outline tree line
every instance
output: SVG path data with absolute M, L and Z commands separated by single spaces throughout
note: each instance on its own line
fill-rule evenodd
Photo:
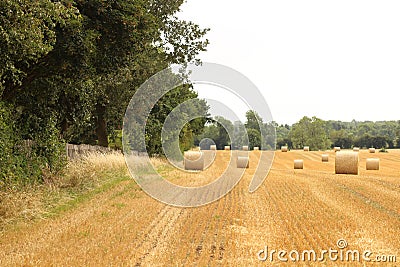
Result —
M 305 146 L 309 146 L 311 150 L 324 150 L 337 146 L 345 149 L 349 149 L 355 147 L 367 148 L 371 147 L 380 148 L 400 148 L 400 121 L 380 121 L 376 122 L 366 121 L 362 122 L 356 121 L 346 122 L 330 120 L 326 121 L 316 117 L 309 117 L 305 116 L 292 125 L 284 124 L 279 124 L 274 121 L 270 122 L 263 122 L 262 118 L 254 111 L 248 111 L 246 114 L 246 121 L 243 125 L 240 121 L 233 122 L 221 117 L 214 118 L 213 121 L 206 126 L 204 132 L 196 137 L 194 144 L 198 145 L 202 144 L 204 150 L 212 143 L 209 139 L 213 140 L 219 149 L 223 149 L 225 145 L 231 145 L 233 149 L 240 149 L 242 145 L 249 145 L 251 149 L 256 146 L 261 146 L 265 149 L 280 149 L 281 146 L 287 146 L 291 149 L 301 149 Z M 230 135 L 236 140 L 233 141 L 229 139 L 229 132 L 235 133 Z M 202 143 L 201 140 L 209 140 Z
M 400 148 L 400 121 L 379 121 L 375 122 L 369 121 L 356 121 L 346 122 L 330 120 L 325 121 L 315 117 L 304 117 L 292 126 L 275 124 L 277 136 L 277 147 L 283 145 L 287 145 L 291 148 L 297 149 L 307 145 L 314 150 L 331 148 L 336 146 L 347 149 L 354 147 L 369 148 L 369 147 L 382 148 Z
M 174 63 L 184 64 L 199 61 L 196 57 L 200 51 L 205 51 L 209 41 L 203 37 L 209 31 L 192 22 L 178 19 L 176 14 L 185 0 L 89 0 L 36 0 L 8 0 L 0 2 L 0 149 L 0 186 L 10 180 L 21 180 L 42 179 L 43 168 L 55 173 L 63 167 L 62 154 L 65 142 L 77 144 L 85 143 L 108 146 L 121 128 L 125 110 L 136 89 L 149 77 Z M 149 118 L 147 133 L 151 137 L 148 145 L 151 153 L 158 153 L 162 150 L 157 135 L 161 131 L 162 123 L 173 108 L 186 100 L 198 97 L 190 84 L 185 84 L 166 94 L 155 106 Z M 190 139 L 190 135 L 201 130 L 205 121 L 189 123 L 182 134 Z M 203 102 L 200 108 L 206 118 L 208 107 Z M 26 151 L 26 140 L 31 140 L 29 151 Z

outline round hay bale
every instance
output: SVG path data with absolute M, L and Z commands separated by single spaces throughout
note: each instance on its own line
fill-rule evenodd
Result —
M 258 151 L 259 149 L 259 147 L 254 147 L 253 149 L 254 151 Z
M 322 159 L 322 162 L 329 162 L 329 155 L 327 154 L 323 154 L 321 155 Z
M 204 168 L 204 156 L 203 152 L 197 151 L 186 151 L 184 154 L 184 169 L 187 170 L 203 170 Z
M 281 146 L 281 152 L 288 152 L 288 147 L 286 146 Z
M 335 173 L 338 174 L 351 174 L 358 175 L 359 156 L 357 152 L 350 151 L 339 152 L 339 150 L 336 154 L 335 163 Z
M 360 150 L 360 148 L 358 147 L 353 147 L 353 151 L 355 152 L 359 152 Z
M 230 146 L 224 146 L 224 150 L 229 151 L 230 150 Z
M 244 151 L 248 151 L 249 149 L 249 147 L 247 146 L 242 146 L 242 150 Z
M 217 149 L 216 145 L 210 145 L 210 150 L 217 150 Z
M 375 153 L 376 149 L 375 151 L 375 148 L 369 148 L 369 153 Z
M 334 152 L 337 152 L 341 150 L 341 147 L 334 147 Z
M 249 157 L 239 156 L 237 158 L 237 168 L 249 168 Z
M 303 169 L 304 163 L 303 164 L 303 160 L 300 159 L 296 159 L 295 161 L 294 159 L 294 169 Z
M 310 151 L 310 150 L 309 146 L 304 146 L 303 151 Z
M 366 161 L 366 170 L 379 170 L 379 166 L 380 162 L 379 158 L 367 158 Z

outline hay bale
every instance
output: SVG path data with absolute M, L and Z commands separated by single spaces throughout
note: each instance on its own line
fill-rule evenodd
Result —
M 203 170 L 204 168 L 204 156 L 203 152 L 197 151 L 187 151 L 185 152 L 184 153 L 184 169 L 187 170 Z
M 239 156 L 237 158 L 237 168 L 249 168 L 249 157 Z
M 310 151 L 310 150 L 309 146 L 304 146 L 303 151 Z
M 242 146 L 242 150 L 244 151 L 248 151 L 249 149 L 249 147 L 247 146 Z
M 254 147 L 253 149 L 254 151 L 258 151 L 259 149 L 259 147 Z
M 216 145 L 210 145 L 210 150 L 217 150 L 217 149 Z
M 366 161 L 366 170 L 379 170 L 379 166 L 380 162 L 379 158 L 367 158 Z
M 224 146 L 224 150 L 229 151 L 230 150 L 230 146 Z
M 322 159 L 322 162 L 328 162 L 329 160 L 329 155 L 327 154 L 323 154 L 321 155 Z
M 376 149 L 375 151 L 375 148 L 369 148 L 369 153 L 375 153 Z
M 298 159 L 296 160 L 294 160 L 294 169 L 303 169 L 304 164 L 303 161 L 304 160 Z
M 281 152 L 288 152 L 288 147 L 286 146 L 281 146 Z
M 359 152 L 360 150 L 360 148 L 358 147 L 353 147 L 353 151 L 355 152 Z
M 338 174 L 351 174 L 358 175 L 359 156 L 357 152 L 350 151 L 349 153 L 348 151 L 340 152 L 339 151 L 336 153 L 335 164 L 335 173 Z
M 341 150 L 341 148 L 339 147 L 334 147 L 334 152 L 337 152 Z

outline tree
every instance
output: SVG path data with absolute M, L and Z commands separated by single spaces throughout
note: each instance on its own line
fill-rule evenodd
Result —
M 33 78 L 37 66 L 43 65 L 46 58 L 50 52 L 57 40 L 56 35 L 57 28 L 63 27 L 67 20 L 75 20 L 79 18 L 75 14 L 75 8 L 62 5 L 60 2 L 54 2 L 47 0 L 30 1 L 28 0 L 9 0 L 0 2 L 0 69 L 0 95 L 2 100 L 8 100 L 14 97 L 18 93 L 18 89 L 25 83 Z
M 320 150 L 325 149 L 329 147 L 330 143 L 325 130 L 325 122 L 317 117 L 307 118 L 309 117 L 303 117 L 298 123 L 294 124 L 292 128 L 290 133 L 291 139 L 295 148 L 301 148 L 305 146 L 309 146 L 311 150 Z
M 55 120 L 62 135 L 67 141 L 97 143 L 104 146 L 108 144 L 108 133 L 114 129 L 121 127 L 124 110 L 137 87 L 153 74 L 173 63 L 186 63 L 195 60 L 197 53 L 204 50 L 209 41 L 202 39 L 208 29 L 202 29 L 194 23 L 179 20 L 173 15 L 179 10 L 182 0 L 168 1 L 164 0 L 148 1 L 121 0 L 107 1 L 97 0 L 89 1 L 79 0 L 72 2 L 54 3 L 49 0 L 41 0 L 36 2 L 10 0 L 0 4 L 2 24 L 6 25 L 1 43 L 2 63 L 0 70 L 2 84 L 0 99 L 14 105 L 25 112 L 19 120 L 25 124 L 29 124 L 31 131 L 39 131 L 42 126 L 36 127 L 38 120 L 46 121 Z M 35 34 L 22 38 L 22 32 L 31 32 Z M 182 90 L 189 89 L 182 86 Z M 27 131 L 26 138 L 30 135 Z
M 343 129 L 339 130 L 332 130 L 330 133 L 330 139 L 332 143 L 332 145 L 336 147 L 340 147 L 345 149 L 347 148 L 351 148 L 353 144 L 353 139 L 351 135 L 346 131 Z
M 214 120 L 217 126 L 218 131 L 218 135 L 215 140 L 214 140 L 216 144 L 218 149 L 224 149 L 224 146 L 229 145 L 231 144 L 232 140 L 230 139 L 233 134 L 233 129 L 234 127 L 231 121 L 224 118 L 225 117 L 219 116 L 215 116 Z
M 214 142 L 218 149 L 224 149 L 224 146 L 231 145 L 232 140 L 230 138 L 230 134 L 233 138 L 234 131 L 234 127 L 231 121 L 226 119 L 221 116 L 216 116 L 211 120 L 207 121 L 204 132 L 196 136 L 195 141 L 195 145 L 199 145 L 201 140 L 206 139 L 210 139 Z M 204 149 L 209 149 L 210 142 L 205 142 L 201 148 Z
M 253 110 L 250 110 L 246 112 L 246 120 L 245 125 L 246 129 L 254 129 L 260 131 L 260 125 L 263 125 L 263 121 L 262 119 L 257 112 Z
M 260 147 L 261 147 L 261 135 L 259 131 L 255 129 L 250 128 L 246 130 L 248 131 L 247 132 L 249 143 L 249 149 L 253 149 L 255 146 Z
M 309 146 L 308 142 L 309 136 L 309 131 L 311 123 L 311 119 L 307 117 L 303 117 L 300 121 L 294 124 L 290 132 L 290 136 L 293 143 L 294 148 L 301 148 L 307 145 Z M 312 149 L 311 146 L 310 149 Z
M 245 125 L 240 121 L 235 121 L 233 125 L 234 125 L 233 136 L 233 140 L 231 140 L 231 148 L 234 149 L 241 149 L 243 145 L 248 145 L 248 142 Z

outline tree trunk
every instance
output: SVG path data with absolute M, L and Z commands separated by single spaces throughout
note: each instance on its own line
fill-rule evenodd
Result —
M 98 117 L 97 122 L 96 133 L 98 141 L 98 144 L 99 146 L 108 147 L 108 142 L 107 125 L 104 117 L 105 113 L 105 106 L 101 105 L 98 105 L 97 108 L 97 115 Z

